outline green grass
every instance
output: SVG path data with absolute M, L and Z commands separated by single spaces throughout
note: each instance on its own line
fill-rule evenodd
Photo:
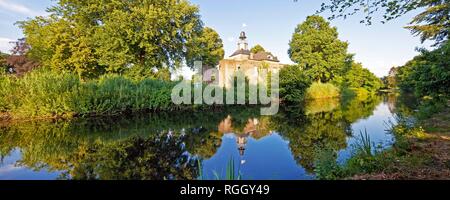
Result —
M 137 81 L 122 76 L 114 75 L 106 75 L 94 80 L 82 81 L 75 74 L 60 72 L 56 72 L 45 69 L 39 69 L 27 74 L 22 78 L 18 78 L 6 76 L 0 76 L 0 93 L 1 97 L 0 104 L 0 111 L 7 112 L 16 118 L 51 117 L 59 116 L 68 117 L 76 115 L 80 116 L 91 115 L 112 115 L 127 112 L 131 112 L 143 110 L 171 110 L 180 109 L 179 106 L 172 104 L 171 97 L 171 92 L 176 83 L 149 79 L 144 79 Z
M 330 83 L 322 83 L 314 82 L 307 90 L 306 95 L 306 99 L 325 99 L 336 98 L 340 96 L 340 89 L 332 84 Z
M 11 103 L 15 101 L 13 95 L 11 95 L 12 93 L 11 88 L 15 87 L 14 86 L 14 84 L 13 77 L 7 76 L 9 75 L 4 74 L 4 72 L 0 70 L 0 112 L 4 112 L 8 111 L 11 107 L 12 106 Z
M 421 138 L 424 134 L 424 130 L 419 127 L 409 127 L 402 121 L 397 125 L 390 124 L 390 132 L 396 137 L 396 142 L 392 148 L 384 150 L 379 146 L 375 146 L 367 132 L 361 132 L 357 139 L 357 141 L 353 147 L 353 152 L 351 158 L 341 165 L 336 162 L 336 152 L 325 150 L 318 153 L 317 159 L 315 162 L 315 171 L 317 179 L 328 180 L 332 180 L 349 178 L 357 175 L 361 175 L 384 172 L 398 172 L 398 166 L 403 166 L 411 167 L 418 166 L 426 162 L 427 157 L 423 156 L 413 155 L 409 153 L 412 144 L 408 138 Z
M 149 78 L 133 79 L 126 76 L 108 74 L 92 80 L 82 80 L 76 75 L 72 73 L 62 72 L 58 72 L 43 68 L 41 68 L 26 74 L 23 78 L 18 78 L 4 74 L 0 74 L 0 113 L 6 113 L 14 119 L 49 118 L 61 117 L 70 118 L 77 116 L 113 115 L 143 111 L 170 111 L 184 109 L 207 109 L 211 107 L 217 106 L 217 104 L 211 105 L 175 105 L 172 101 L 171 97 L 172 89 L 180 82 L 157 80 Z M 233 94 L 226 90 L 223 95 L 223 102 L 226 102 L 227 94 Z M 249 104 L 249 90 L 247 85 L 246 94 L 246 103 Z M 203 84 L 203 91 L 207 86 Z M 235 97 L 238 92 L 234 92 Z

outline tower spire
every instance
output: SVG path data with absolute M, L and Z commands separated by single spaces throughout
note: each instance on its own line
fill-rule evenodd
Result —
M 246 39 L 247 39 L 246 33 L 243 30 L 240 34 L 238 45 L 238 50 L 248 50 L 248 43 Z

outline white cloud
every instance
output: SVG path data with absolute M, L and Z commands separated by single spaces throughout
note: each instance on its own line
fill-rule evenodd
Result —
M 242 25 L 242 28 L 246 28 L 247 26 L 246 22 L 245 24 L 244 22 Z
M 0 37 L 0 51 L 4 53 L 9 53 L 13 46 L 13 44 L 9 43 L 15 40 L 13 40 L 8 38 L 4 38 Z
M 235 38 L 233 37 L 229 37 L 226 39 L 230 42 L 236 41 L 235 40 Z
M 10 2 L 10 0 L 0 0 L 0 8 L 2 8 L 10 11 L 28 16 L 31 16 L 44 15 L 45 13 L 35 11 L 24 5 L 16 3 Z

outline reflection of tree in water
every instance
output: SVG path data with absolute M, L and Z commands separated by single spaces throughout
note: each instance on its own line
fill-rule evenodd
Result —
M 135 137 L 121 141 L 114 142 L 107 144 L 98 144 L 91 146 L 87 152 L 78 162 L 74 163 L 74 168 L 70 170 L 70 174 L 73 179 L 81 179 L 134 180 L 152 180 L 181 179 L 195 179 L 198 175 L 197 162 L 188 155 L 183 147 L 182 136 L 171 136 L 165 135 L 163 136 L 153 136 L 146 138 Z
M 212 157 L 220 146 L 224 134 L 218 131 L 218 124 L 230 114 L 239 119 L 254 115 L 259 109 L 242 111 L 234 110 L 215 113 L 206 113 L 144 115 L 140 115 L 128 118 L 110 118 L 67 121 L 32 122 L 12 124 L 0 126 L 2 133 L 0 137 L 0 155 L 5 156 L 11 153 L 14 149 L 19 148 L 22 154 L 21 160 L 16 164 L 36 170 L 44 168 L 49 171 L 65 171 L 65 178 L 86 179 L 96 178 L 101 179 L 195 179 L 197 171 L 194 167 L 196 163 L 187 155 L 198 155 L 190 157 L 204 159 Z M 169 140 L 163 139 L 169 132 L 173 135 Z
M 347 147 L 347 137 L 352 135 L 351 124 L 355 122 L 359 119 L 368 117 L 373 114 L 375 107 L 379 104 L 380 100 L 375 97 L 363 100 L 354 98 L 349 101 L 341 103 L 341 106 L 336 106 L 334 101 L 328 103 L 318 102 L 311 102 L 302 108 L 298 107 L 294 107 L 273 118 L 273 124 L 283 137 L 287 139 L 291 150 L 297 162 L 310 172 L 314 170 L 314 163 L 317 158 L 319 152 L 326 149 L 334 152 L 337 157 L 338 151 Z M 296 116 L 292 119 L 290 116 Z
M 113 129 L 109 134 L 107 129 L 74 129 L 74 126 L 79 128 L 87 126 L 68 122 L 44 123 L 34 123 L 10 125 L 9 130 L 0 135 L 1 150 L 4 155 L 16 148 L 20 148 L 22 155 L 21 160 L 16 164 L 36 170 L 45 168 L 50 171 L 64 171 L 64 178 L 85 179 L 193 179 L 197 177 L 196 161 L 186 153 L 183 134 L 173 132 L 169 134 L 168 132 L 159 134 L 145 133 L 132 133 L 126 135 L 120 130 Z
M 384 101 L 387 102 L 388 106 L 389 106 L 389 110 L 399 116 L 406 117 L 410 117 L 414 116 L 414 110 L 418 108 L 419 104 L 418 100 L 414 95 L 414 94 L 405 93 L 401 94 L 395 93 L 391 93 L 384 96 Z
M 281 135 L 289 141 L 289 145 L 293 155 L 297 162 L 310 172 L 312 171 L 316 155 L 318 149 L 331 149 L 337 151 L 347 147 L 346 140 L 348 135 L 347 130 L 347 124 L 342 119 L 341 113 L 337 112 L 331 112 L 329 113 L 318 113 L 313 115 L 309 115 L 303 120 L 296 123 L 291 121 L 289 122 L 278 121 L 275 123 L 279 125 L 278 129 Z
M 291 151 L 298 163 L 311 171 L 319 149 L 330 149 L 336 152 L 346 147 L 346 139 L 351 133 L 351 124 L 357 120 L 371 115 L 379 100 L 374 99 L 352 100 L 341 103 L 336 106 L 336 102 L 310 104 L 306 107 L 294 106 L 286 106 L 277 116 L 259 116 L 260 108 L 233 108 L 216 112 L 205 112 L 182 114 L 152 114 L 121 118 L 47 122 L 33 122 L 13 124 L 5 126 L 0 126 L 0 156 L 8 155 L 14 148 L 19 148 L 22 152 L 22 158 L 17 164 L 38 170 L 44 168 L 50 171 L 65 171 L 65 178 L 84 179 L 195 179 L 197 175 L 196 163 L 195 159 L 208 159 L 215 155 L 218 149 L 222 144 L 222 138 L 225 133 L 234 133 L 245 151 L 246 139 L 250 137 L 260 139 L 276 131 L 288 141 Z M 167 135 L 172 135 L 168 140 Z
M 367 118 L 371 116 L 376 108 L 381 102 L 382 99 L 381 96 L 373 95 L 362 99 L 356 98 L 355 98 L 348 100 L 343 100 L 341 108 L 342 110 L 344 119 L 349 123 L 353 123 L 357 121 L 358 120 Z

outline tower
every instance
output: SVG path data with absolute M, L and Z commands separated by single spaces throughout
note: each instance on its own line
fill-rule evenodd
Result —
M 238 50 L 248 50 L 248 43 L 246 39 L 247 39 L 246 34 L 243 30 L 240 34 L 238 45 Z

